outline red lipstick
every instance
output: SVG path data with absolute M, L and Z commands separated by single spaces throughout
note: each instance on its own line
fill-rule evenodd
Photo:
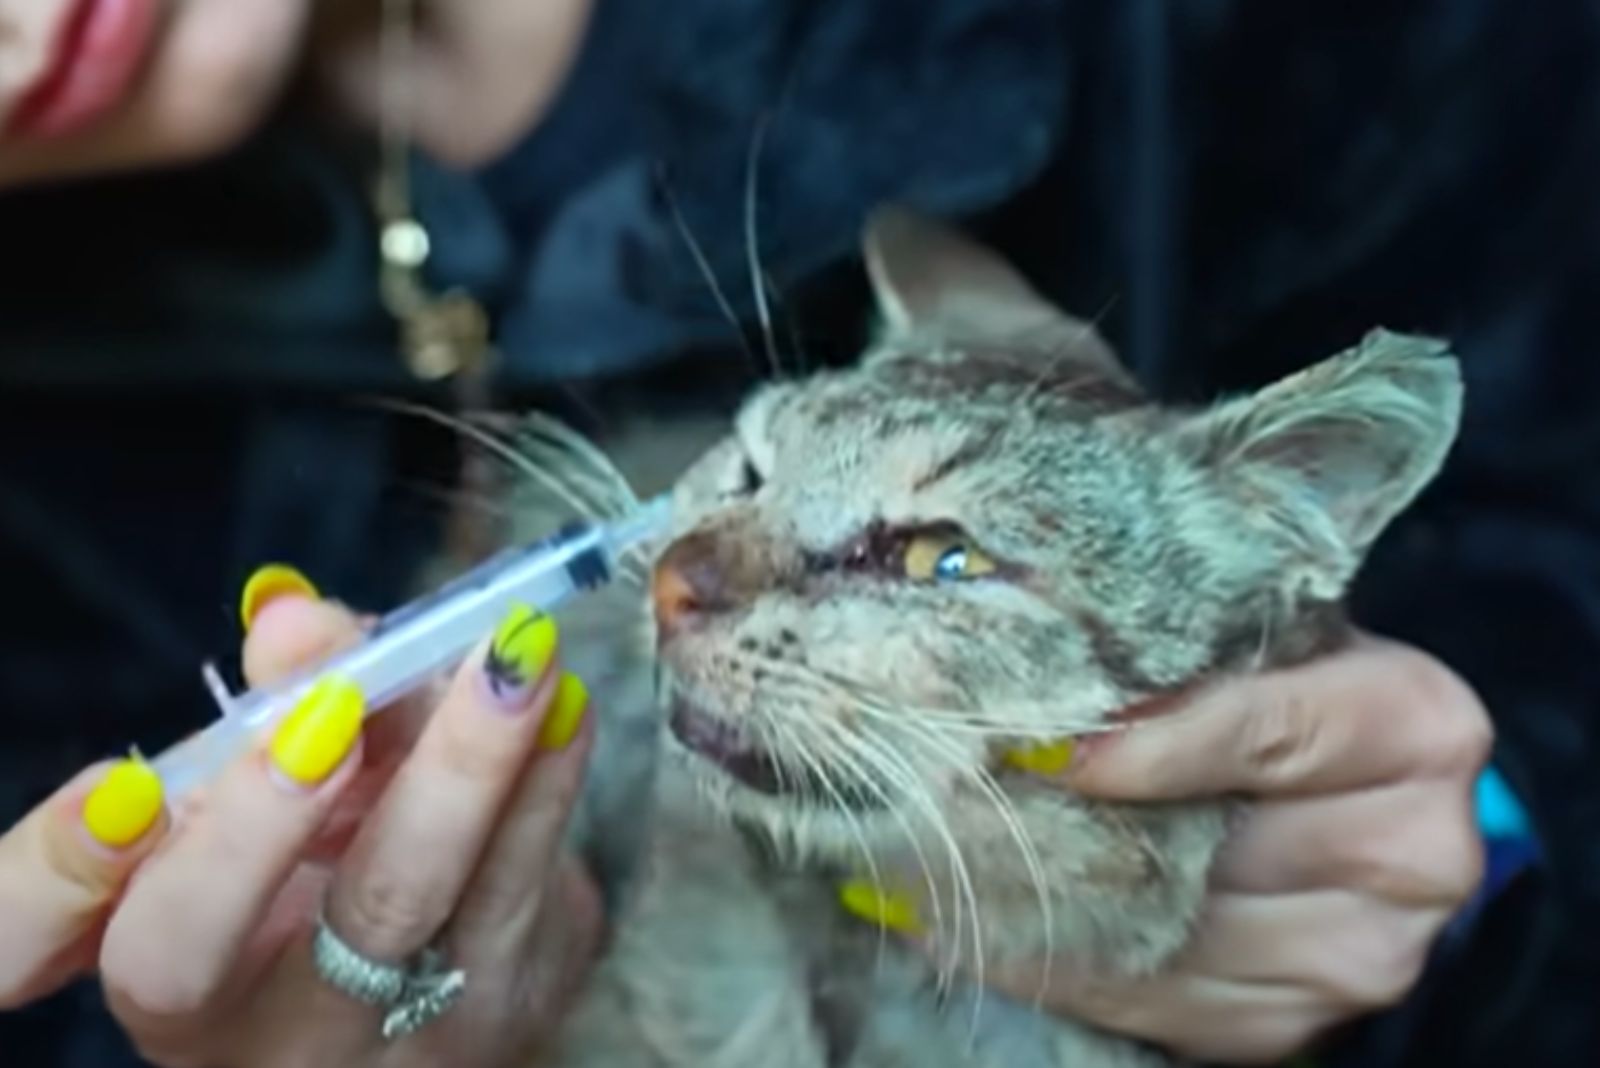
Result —
M 90 126 L 120 103 L 127 93 L 153 39 L 161 0 L 80 0 L 61 26 L 52 63 L 20 102 L 5 132 L 31 138 L 52 138 L 66 136 Z

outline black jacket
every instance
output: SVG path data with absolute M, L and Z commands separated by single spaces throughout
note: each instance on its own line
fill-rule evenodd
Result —
M 478 175 L 452 175 L 418 162 L 422 215 L 436 233 L 435 281 L 467 286 L 492 306 L 506 360 L 498 384 L 505 398 L 554 403 L 656 367 L 655 389 L 686 389 L 685 361 L 741 383 L 750 366 L 683 241 L 678 213 L 742 316 L 751 318 L 743 212 L 754 142 L 760 257 L 778 294 L 779 342 L 817 362 L 846 358 L 860 340 L 863 282 L 851 255 L 865 210 L 889 198 L 969 221 L 1073 312 L 1104 315 L 1105 332 L 1158 394 L 1187 400 L 1260 383 L 1344 347 L 1374 324 L 1449 336 L 1464 360 L 1469 390 L 1464 436 L 1444 478 L 1381 544 L 1356 596 L 1360 622 L 1435 651 L 1479 688 L 1499 724 L 1498 761 L 1530 806 L 1549 860 L 1501 894 L 1404 1007 L 1347 1037 L 1343 1061 L 1364 1066 L 1590 1064 L 1600 1043 L 1590 1012 L 1600 985 L 1600 481 L 1600 359 L 1600 11 L 1578 0 L 1522 5 L 1479 0 L 1099 0 L 682 1 L 602 1 L 583 55 L 553 115 L 520 146 Z M 438 509 L 417 487 L 451 478 L 448 443 L 419 426 L 346 403 L 364 392 L 428 393 L 403 374 L 373 288 L 373 239 L 355 168 L 334 141 L 290 116 L 226 159 L 185 171 L 0 197 L 0 566 L 9 607 L 0 626 L 0 818 L 10 819 L 80 764 L 137 742 L 158 746 L 209 714 L 195 676 L 200 661 L 238 642 L 231 606 L 242 578 L 261 560 L 291 559 L 348 601 L 387 606 L 439 534 Z M 0 1024 L 0 1047 L 26 1065 L 112 1066 L 127 1058 L 87 986 Z

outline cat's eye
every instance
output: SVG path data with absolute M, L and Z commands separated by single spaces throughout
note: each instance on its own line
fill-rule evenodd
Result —
M 956 581 L 975 578 L 993 573 L 996 569 L 995 561 L 971 544 L 965 536 L 955 532 L 931 532 L 912 535 L 906 543 L 903 558 L 903 566 L 906 577 L 918 581 Z

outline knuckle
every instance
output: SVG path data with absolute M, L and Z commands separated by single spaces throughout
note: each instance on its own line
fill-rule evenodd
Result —
M 112 957 L 105 958 L 101 969 L 102 981 L 115 1016 L 131 1030 L 144 1031 L 201 1014 L 216 995 L 221 979 L 221 970 L 202 961 L 183 962 L 180 954 L 160 954 L 160 963 L 125 964 Z
M 1475 771 L 1487 762 L 1494 740 L 1492 722 L 1475 693 L 1463 679 L 1438 660 L 1417 650 L 1406 649 L 1395 656 L 1393 685 L 1398 704 L 1426 723 L 1428 744 L 1435 766 L 1455 771 Z
M 1420 977 L 1426 956 L 1427 939 L 1416 937 L 1415 932 L 1399 929 L 1399 924 L 1374 924 L 1350 942 L 1337 976 L 1330 983 L 1337 1001 L 1363 1011 L 1385 1008 L 1402 1000 Z
M 1275 701 L 1257 706 L 1243 720 L 1240 743 L 1243 762 L 1252 779 L 1262 785 L 1269 786 L 1295 782 L 1303 777 L 1314 768 L 1324 747 L 1325 724 L 1314 703 L 1303 693 L 1288 691 Z
M 1466 804 L 1437 790 L 1432 793 L 1437 800 L 1420 801 L 1409 816 L 1403 817 L 1402 832 L 1378 840 L 1367 848 L 1357 882 L 1366 889 L 1389 902 L 1418 906 L 1442 905 L 1452 907 L 1469 897 L 1481 881 L 1485 863 L 1484 848 Z
M 1474 894 L 1483 883 L 1487 866 L 1486 851 L 1482 838 L 1474 832 L 1462 836 L 1461 847 L 1450 856 L 1447 869 L 1441 872 L 1440 881 L 1443 901 L 1453 908 L 1464 902 Z
M 392 946 L 421 945 L 440 928 L 448 917 L 449 903 L 441 894 L 402 873 L 377 871 L 364 876 L 350 894 L 334 926 L 341 935 L 366 947 L 384 947 L 373 952 L 383 952 Z

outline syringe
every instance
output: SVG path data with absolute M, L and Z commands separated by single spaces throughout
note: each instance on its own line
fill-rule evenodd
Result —
M 666 530 L 670 519 L 670 499 L 664 496 L 651 500 L 630 516 L 612 523 L 573 527 L 545 541 L 507 550 L 464 575 L 380 619 L 356 645 L 281 682 L 233 696 L 212 665 L 203 667 L 205 679 L 223 715 L 198 734 L 168 749 L 151 762 L 172 802 L 209 780 L 267 726 L 286 713 L 317 680 L 335 675 L 357 686 L 364 696 L 367 715 L 374 714 L 461 660 L 515 602 L 549 611 L 576 593 L 610 582 L 622 552 Z

